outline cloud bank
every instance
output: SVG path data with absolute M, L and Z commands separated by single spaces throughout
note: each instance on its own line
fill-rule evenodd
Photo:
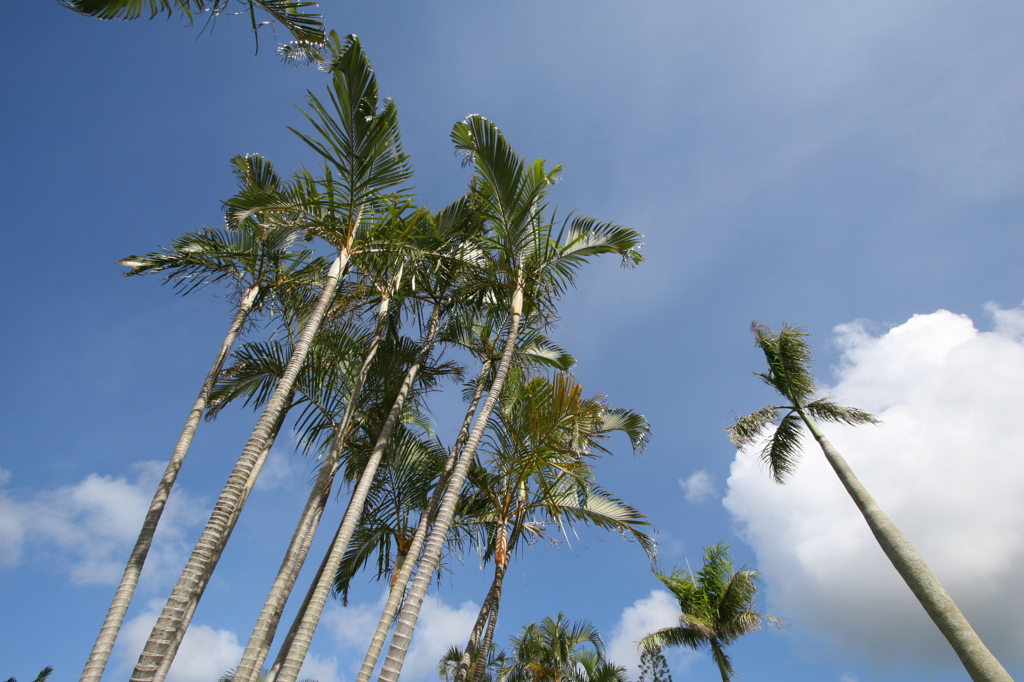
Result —
M 165 463 L 150 461 L 134 465 L 137 475 L 134 481 L 91 473 L 77 484 L 31 493 L 27 498 L 0 487 L 0 567 L 18 566 L 28 552 L 51 559 L 51 564 L 66 568 L 73 584 L 118 584 L 128 555 L 136 540 L 154 491 L 165 467 Z M 175 489 L 167 504 L 145 567 L 145 576 L 173 579 L 191 548 L 185 541 L 185 530 L 203 520 L 208 513 L 203 501 L 180 489 Z M 0 486 L 8 485 L 11 478 L 10 473 L 0 468 Z
M 979 332 L 969 318 L 942 310 L 917 316 L 877 337 L 858 322 L 834 329 L 843 359 L 836 371 L 838 382 L 830 391 L 840 402 L 871 411 L 883 420 L 882 426 L 842 427 L 827 424 L 825 431 L 884 510 L 916 546 L 993 652 L 1008 665 L 1024 660 L 1024 588 L 1018 578 L 1024 570 L 1024 421 L 1019 417 L 1024 400 L 1024 310 L 988 309 L 995 322 L 993 332 Z M 820 453 L 806 444 L 804 456 L 793 478 L 784 487 L 772 484 L 752 451 L 739 451 L 731 469 L 725 505 L 756 552 L 766 582 L 770 609 L 845 655 L 856 655 L 879 667 L 958 665 L 953 653 L 876 544 L 861 516 Z

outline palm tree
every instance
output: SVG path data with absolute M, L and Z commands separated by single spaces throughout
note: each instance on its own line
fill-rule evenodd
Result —
M 501 360 L 502 348 L 497 346 L 494 325 L 478 319 L 469 321 L 455 319 L 451 323 L 445 340 L 450 344 L 461 346 L 480 358 L 482 362 L 480 372 L 474 381 L 467 384 L 464 394 L 468 400 L 468 406 L 460 432 L 432 492 L 405 553 L 406 557 L 419 558 L 430 525 L 436 516 L 438 507 L 459 454 L 463 448 L 485 388 L 492 383 L 491 376 L 493 366 Z M 355 682 L 369 682 L 403 598 L 417 561 L 405 561 L 394 573 L 388 598 Z M 541 365 L 567 372 L 575 363 L 575 359 L 540 333 L 527 329 L 520 337 L 522 343 L 517 349 L 512 362 L 523 368 Z
M 756 444 L 768 428 L 779 420 L 778 426 L 762 450 L 761 457 L 777 483 L 782 483 L 795 468 L 800 451 L 801 423 L 810 431 L 823 453 L 863 516 L 881 548 L 952 647 L 975 682 L 1011 682 L 1010 676 L 981 640 L 939 581 L 910 542 L 881 509 L 855 475 L 845 459 L 825 437 L 815 420 L 850 424 L 877 423 L 875 417 L 858 409 L 840 406 L 827 397 L 813 400 L 816 389 L 810 366 L 812 356 L 805 329 L 784 325 L 777 335 L 768 326 L 754 322 L 751 327 L 756 344 L 765 354 L 769 367 L 767 373 L 754 373 L 789 402 L 781 406 L 769 405 L 747 416 L 738 418 L 728 431 L 732 441 L 738 448 Z
M 231 324 L 186 421 L 146 515 L 140 533 L 81 677 L 81 682 L 99 682 L 135 589 L 161 515 L 225 360 L 246 322 L 263 309 L 287 288 L 297 285 L 319 263 L 310 261 L 309 251 L 298 246 L 294 231 L 287 226 L 264 226 L 259 215 L 253 215 L 234 230 L 210 229 L 185 234 L 162 251 L 122 259 L 119 263 L 130 268 L 126 275 L 161 274 L 182 295 L 212 283 L 227 283 L 231 288 L 236 307 Z M 258 155 L 233 158 L 232 163 L 241 189 L 280 186 L 280 180 L 270 163 Z
M 303 363 L 358 241 L 366 230 L 394 199 L 385 192 L 410 177 L 407 156 L 402 152 L 394 102 L 379 108 L 376 79 L 356 37 L 351 37 L 343 44 L 333 32 L 329 42 L 334 55 L 329 68 L 333 76 L 330 92 L 331 110 L 309 93 L 310 120 L 322 139 L 299 135 L 325 158 L 324 178 L 318 181 L 308 172 L 298 173 L 295 182 L 282 189 L 254 189 L 229 201 L 229 213 L 239 223 L 254 214 L 267 213 L 290 217 L 300 214 L 306 234 L 322 237 L 337 250 L 314 307 L 306 320 L 281 379 L 274 390 L 220 496 L 200 538 L 147 641 L 131 678 L 132 682 L 161 682 L 180 641 L 176 633 L 185 631 L 235 525 L 249 479 L 259 473 L 258 459 Z
M 172 17 L 176 12 L 191 22 L 197 17 L 207 13 L 209 19 L 215 19 L 229 7 L 231 0 L 61 0 L 64 6 L 78 13 L 104 19 L 134 20 L 148 12 L 150 20 L 162 12 Z M 309 7 L 316 7 L 316 3 L 306 0 L 239 0 L 244 12 L 249 16 L 258 51 L 258 28 L 264 24 L 277 22 L 291 33 L 297 43 L 321 46 L 326 40 L 325 31 L 321 14 L 305 11 Z M 257 14 L 267 17 L 270 21 L 257 19 Z
M 567 538 L 577 524 L 587 524 L 633 536 L 653 560 L 656 545 L 644 529 L 650 525 L 639 511 L 613 497 L 595 484 L 588 459 L 598 452 L 609 452 L 600 442 L 620 432 L 628 436 L 635 452 L 644 448 L 650 432 L 646 418 L 632 411 L 608 408 L 600 398 L 582 398 L 582 387 L 567 375 L 557 374 L 551 379 L 539 376 L 525 382 L 519 374 L 507 385 L 492 422 L 490 442 L 484 447 L 487 465 L 474 468 L 469 476 L 474 495 L 484 503 L 480 525 L 485 536 L 483 557 L 495 559 L 494 577 L 475 624 L 456 681 L 466 680 L 472 656 L 484 657 L 490 646 L 496 624 L 506 570 L 522 536 L 538 538 L 548 536 L 547 525 L 552 525 Z M 478 682 L 480 670 L 470 678 Z
M 438 675 L 445 682 L 453 682 L 464 656 L 462 648 L 457 644 L 451 646 L 442 657 L 438 664 Z M 509 664 L 508 656 L 502 649 L 496 652 L 492 650 L 489 654 L 482 678 L 485 682 L 495 682 L 499 679 L 501 671 Z M 474 656 L 472 662 L 474 669 L 478 657 Z
M 567 220 L 559 232 L 546 213 L 545 199 L 561 169 L 546 170 L 541 160 L 528 164 L 517 155 L 494 124 L 481 116 L 472 116 L 454 126 L 452 137 L 457 149 L 477 168 L 473 183 L 474 208 L 480 213 L 489 230 L 482 240 L 490 266 L 489 279 L 484 282 L 494 300 L 507 302 L 509 317 L 502 353 L 488 394 L 454 468 L 425 546 L 421 562 L 398 620 L 380 677 L 383 682 L 397 682 L 419 613 L 433 573 L 436 569 L 466 476 L 509 371 L 523 313 L 551 306 L 551 300 L 572 284 L 575 272 L 590 256 L 617 252 L 626 264 L 637 264 L 643 259 L 637 250 L 642 236 L 631 229 L 582 217 Z
M 603 659 L 604 642 L 590 621 L 568 621 L 561 612 L 555 620 L 546 617 L 539 623 L 532 623 L 524 627 L 520 634 L 512 638 L 510 648 L 511 663 L 502 670 L 500 678 L 503 682 L 575 682 L 579 675 L 578 667 L 582 653 L 590 651 Z
M 721 543 L 704 549 L 704 566 L 696 575 L 677 568 L 669 575 L 654 573 L 678 600 L 682 612 L 678 626 L 668 627 L 650 634 L 641 639 L 638 645 L 644 651 L 658 651 L 667 646 L 683 646 L 697 650 L 708 647 L 724 681 L 728 682 L 735 671 L 724 648 L 745 634 L 762 629 L 764 619 L 778 628 L 785 622 L 773 616 L 754 611 L 754 601 L 758 591 L 756 583 L 761 579 L 757 571 L 745 568 L 734 571 L 727 544 Z

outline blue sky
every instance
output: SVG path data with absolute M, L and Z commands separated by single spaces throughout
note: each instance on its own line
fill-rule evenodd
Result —
M 641 460 L 622 451 L 600 465 L 599 478 L 618 495 L 645 511 L 660 532 L 662 566 L 698 561 L 703 547 L 724 538 L 738 559 L 764 570 L 764 608 L 792 622 L 785 631 L 753 634 L 732 648 L 742 680 L 960 680 L 966 677 L 870 543 L 855 511 L 810 452 L 793 483 L 778 489 L 721 432 L 731 419 L 773 399 L 750 373 L 760 362 L 747 329 L 751 319 L 806 326 L 813 335 L 819 379 L 841 399 L 883 415 L 884 427 L 834 436 L 881 502 L 925 555 L 1015 677 L 1024 675 L 1024 588 L 1014 578 L 1024 567 L 1020 406 L 1024 400 L 1021 219 L 1024 199 L 1024 10 L 1012 3 L 900 2 L 680 3 L 606 0 L 325 3 L 327 25 L 361 37 L 386 95 L 396 99 L 419 200 L 436 209 L 462 194 L 467 178 L 447 139 L 452 124 L 473 112 L 494 119 L 520 153 L 565 166 L 552 203 L 643 231 L 647 263 L 630 272 L 603 261 L 590 266 L 565 301 L 556 340 L 578 357 L 577 375 L 587 391 L 648 415 L 653 441 Z M 325 86 L 323 73 L 280 65 L 268 31 L 256 57 L 244 17 L 224 17 L 204 32 L 174 19 L 113 24 L 76 16 L 50 1 L 9 7 L 2 50 L 4 240 L 3 431 L 0 470 L 0 675 L 28 679 L 45 665 L 55 665 L 54 681 L 76 679 L 97 631 L 152 484 L 152 461 L 165 460 L 228 320 L 227 303 L 209 291 L 179 299 L 153 281 L 123 279 L 115 260 L 164 245 L 185 230 L 221 222 L 220 204 L 235 188 L 227 161 L 238 153 L 261 152 L 283 170 L 317 162 L 286 127 L 303 125 L 295 104 Z M 498 633 L 502 642 L 526 622 L 557 614 L 592 619 L 626 664 L 630 641 L 672 610 L 639 549 L 613 538 L 586 534 L 572 548 L 539 546 L 518 557 L 511 569 Z M 172 672 L 172 682 L 214 679 L 249 633 L 303 498 L 310 467 L 282 443 L 276 450 L 196 615 L 191 658 Z M 255 418 L 235 411 L 201 428 L 176 490 L 173 514 L 136 598 L 107 679 L 128 675 L 131 643 L 166 596 Z M 471 555 L 444 580 L 426 614 L 409 680 L 430 680 L 438 649 L 460 639 L 484 594 L 488 575 Z M 314 642 L 312 673 L 322 682 L 348 680 L 380 590 L 366 581 L 348 609 L 333 608 Z M 670 659 L 675 680 L 715 680 L 709 656 L 681 654 Z M 442 439 L 452 440 L 456 396 L 436 404 Z

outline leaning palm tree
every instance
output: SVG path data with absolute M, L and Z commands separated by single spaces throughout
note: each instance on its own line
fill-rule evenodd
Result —
M 229 202 L 229 213 L 238 223 L 259 212 L 300 217 L 306 234 L 323 238 L 336 251 L 315 304 L 306 320 L 281 379 L 277 385 L 225 485 L 208 522 L 147 641 L 131 678 L 132 682 L 161 682 L 225 547 L 242 508 L 246 483 L 260 472 L 259 457 L 299 373 L 340 281 L 344 278 L 353 251 L 362 247 L 361 236 L 394 201 L 392 189 L 410 178 L 408 158 L 402 150 L 394 102 L 379 106 L 376 78 L 357 39 L 353 35 L 344 44 L 333 32 L 329 40 L 334 56 L 329 67 L 332 77 L 329 108 L 310 93 L 309 105 L 313 113 L 308 117 L 320 137 L 299 136 L 324 157 L 323 178 L 316 179 L 307 171 L 298 173 L 294 183 L 283 189 L 255 189 Z
M 509 313 L 503 348 L 489 391 L 450 476 L 415 577 L 397 623 L 380 676 L 381 682 L 397 682 L 431 578 L 438 564 L 466 476 L 507 377 L 523 317 L 545 306 L 553 310 L 552 300 L 573 284 L 576 270 L 592 256 L 615 252 L 622 257 L 624 264 L 635 265 L 643 260 L 638 250 L 642 235 L 628 228 L 583 217 L 569 218 L 559 230 L 547 211 L 545 199 L 560 173 L 560 167 L 548 171 L 540 159 L 528 165 L 511 147 L 495 124 L 480 116 L 472 116 L 455 125 L 451 136 L 457 148 L 476 169 L 473 185 L 474 206 L 489 229 L 481 241 L 488 263 L 487 278 L 480 278 L 493 300 L 503 302 Z
M 952 647 L 975 682 L 1011 682 L 1010 676 L 981 640 L 957 606 L 911 543 L 881 509 L 855 475 L 847 462 L 822 433 L 816 420 L 849 424 L 877 423 L 877 419 L 864 411 L 838 405 L 827 397 L 815 399 L 816 387 L 810 368 L 812 356 L 805 330 L 783 324 L 780 333 L 774 333 L 768 326 L 754 322 L 751 327 L 756 345 L 765 353 L 769 371 L 755 374 L 787 400 L 785 405 L 769 405 L 749 415 L 738 418 L 728 430 L 732 442 L 738 447 L 746 447 L 759 442 L 766 431 L 778 420 L 778 426 L 761 451 L 761 457 L 776 482 L 781 484 L 795 468 L 800 452 L 801 424 L 810 431 L 830 465 L 862 514 L 881 548 Z
M 698 650 L 708 647 L 724 682 L 729 682 L 730 676 L 736 673 L 724 648 L 745 634 L 762 629 L 764 620 L 777 627 L 785 623 L 776 617 L 758 612 L 754 608 L 759 572 L 744 567 L 734 572 L 727 543 L 720 543 L 704 549 L 704 566 L 696 575 L 678 568 L 668 575 L 654 573 L 676 597 L 682 611 L 678 626 L 661 629 L 642 638 L 637 646 L 646 651 L 658 651 L 667 646 L 682 646 Z
M 142 528 L 81 677 L 81 682 L 98 682 L 102 675 L 135 589 L 165 505 L 226 358 L 247 321 L 270 305 L 284 290 L 297 286 L 319 265 L 315 260 L 311 264 L 308 250 L 300 247 L 294 230 L 288 225 L 263 225 L 258 214 L 239 224 L 235 230 L 210 229 L 184 234 L 162 251 L 122 259 L 119 263 L 130 268 L 126 275 L 161 274 L 180 294 L 187 294 L 212 283 L 227 283 L 236 306 L 232 322 L 188 416 L 147 512 Z M 232 159 L 233 168 L 242 189 L 280 187 L 280 179 L 268 161 L 256 154 Z

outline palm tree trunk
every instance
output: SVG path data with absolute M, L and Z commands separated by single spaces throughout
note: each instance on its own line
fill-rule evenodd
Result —
M 163 676 L 157 677 L 163 659 L 176 656 L 178 639 L 174 636 L 177 631 L 187 629 L 191 615 L 202 595 L 232 531 L 243 503 L 245 487 L 251 475 L 258 475 L 260 468 L 256 466 L 275 422 L 286 405 L 286 399 L 304 363 L 314 336 L 317 331 L 347 263 L 349 251 L 342 249 L 332 263 L 324 287 L 292 353 L 284 373 L 249 439 L 216 504 L 209 520 L 157 622 L 141 654 L 130 682 L 163 682 Z
M 468 470 L 487 425 L 489 417 L 499 397 L 509 371 L 518 333 L 523 303 L 523 290 L 521 286 L 514 291 L 510 325 L 504 349 L 489 393 L 474 424 L 472 431 L 453 472 L 432 530 L 426 544 L 423 557 L 407 598 L 399 616 L 386 659 L 379 677 L 380 682 L 397 682 L 431 577 L 439 562 L 442 549 L 455 513 L 455 508 L 467 475 Z
M 384 297 L 381 303 L 376 328 L 367 353 L 328 452 L 300 518 L 271 589 L 235 673 L 234 682 L 255 682 L 268 654 L 284 608 L 299 574 L 329 496 L 351 420 L 386 326 L 390 298 Z
M 722 678 L 722 682 L 730 682 L 729 671 L 730 665 L 723 649 L 716 639 L 712 638 L 710 644 L 712 651 L 712 656 L 719 669 Z
M 829 463 L 864 517 L 871 531 L 884 552 L 952 647 L 975 682 L 1012 682 L 1012 678 L 980 639 L 960 610 L 914 547 L 893 522 L 887 517 L 855 475 L 843 457 L 825 437 L 811 416 L 800 407 L 799 414 L 817 441 Z
M 259 292 L 259 285 L 254 285 L 245 292 L 226 336 L 193 406 L 152 500 L 136 543 L 132 551 L 120 582 L 79 682 L 99 682 L 103 673 L 131 600 L 167 500 L 207 404 L 213 386 Z
M 399 419 L 402 409 L 420 368 L 426 360 L 433 345 L 440 324 L 441 306 L 437 305 L 433 310 L 423 344 L 416 358 L 407 371 L 403 383 L 354 491 L 337 537 L 331 549 L 323 571 L 278 675 L 277 682 L 295 682 L 298 675 L 328 596 L 335 575 L 358 523 L 365 502 L 391 434 Z
M 453 682 L 465 682 L 466 677 L 477 669 L 473 665 L 473 660 L 490 618 L 492 602 L 491 595 L 493 588 L 493 583 L 484 599 L 473 627 L 453 678 Z
M 507 571 L 508 560 L 495 565 L 495 575 L 487 598 L 490 602 L 489 617 L 486 630 L 482 640 L 478 645 L 477 664 L 473 672 L 472 682 L 482 682 L 486 673 L 489 654 L 498 618 L 504 577 Z M 456 682 L 463 682 L 464 678 L 456 678 Z
M 282 666 L 291 648 L 293 642 L 318 585 L 323 574 L 330 556 L 329 550 L 325 555 L 307 591 L 306 595 L 295 616 L 291 626 L 282 643 L 277 656 L 266 677 L 264 682 L 276 682 Z M 330 544 L 332 548 L 341 531 L 341 524 Z
M 360 670 L 355 682 L 369 682 L 396 613 L 404 595 L 424 542 L 428 528 L 434 516 L 459 452 L 468 433 L 484 388 L 484 379 L 490 367 L 490 360 L 484 362 L 478 379 L 476 388 L 468 409 L 461 429 L 440 477 L 433 490 L 427 506 L 420 518 L 414 535 L 406 554 L 406 560 L 398 570 L 393 579 L 388 598 Z
M 270 452 L 294 400 L 294 390 L 288 394 L 287 407 L 281 414 L 275 424 L 270 437 L 258 461 L 258 467 L 262 466 Z M 174 660 L 174 657 L 165 657 L 156 673 L 161 679 L 165 678 Z M 250 475 L 250 479 L 247 481 L 244 503 L 255 484 L 257 475 Z M 182 629 L 174 633 L 175 637 L 174 649 L 179 647 L 186 631 L 183 627 Z M 187 613 L 187 619 L 191 620 L 198 602 L 194 602 Z

